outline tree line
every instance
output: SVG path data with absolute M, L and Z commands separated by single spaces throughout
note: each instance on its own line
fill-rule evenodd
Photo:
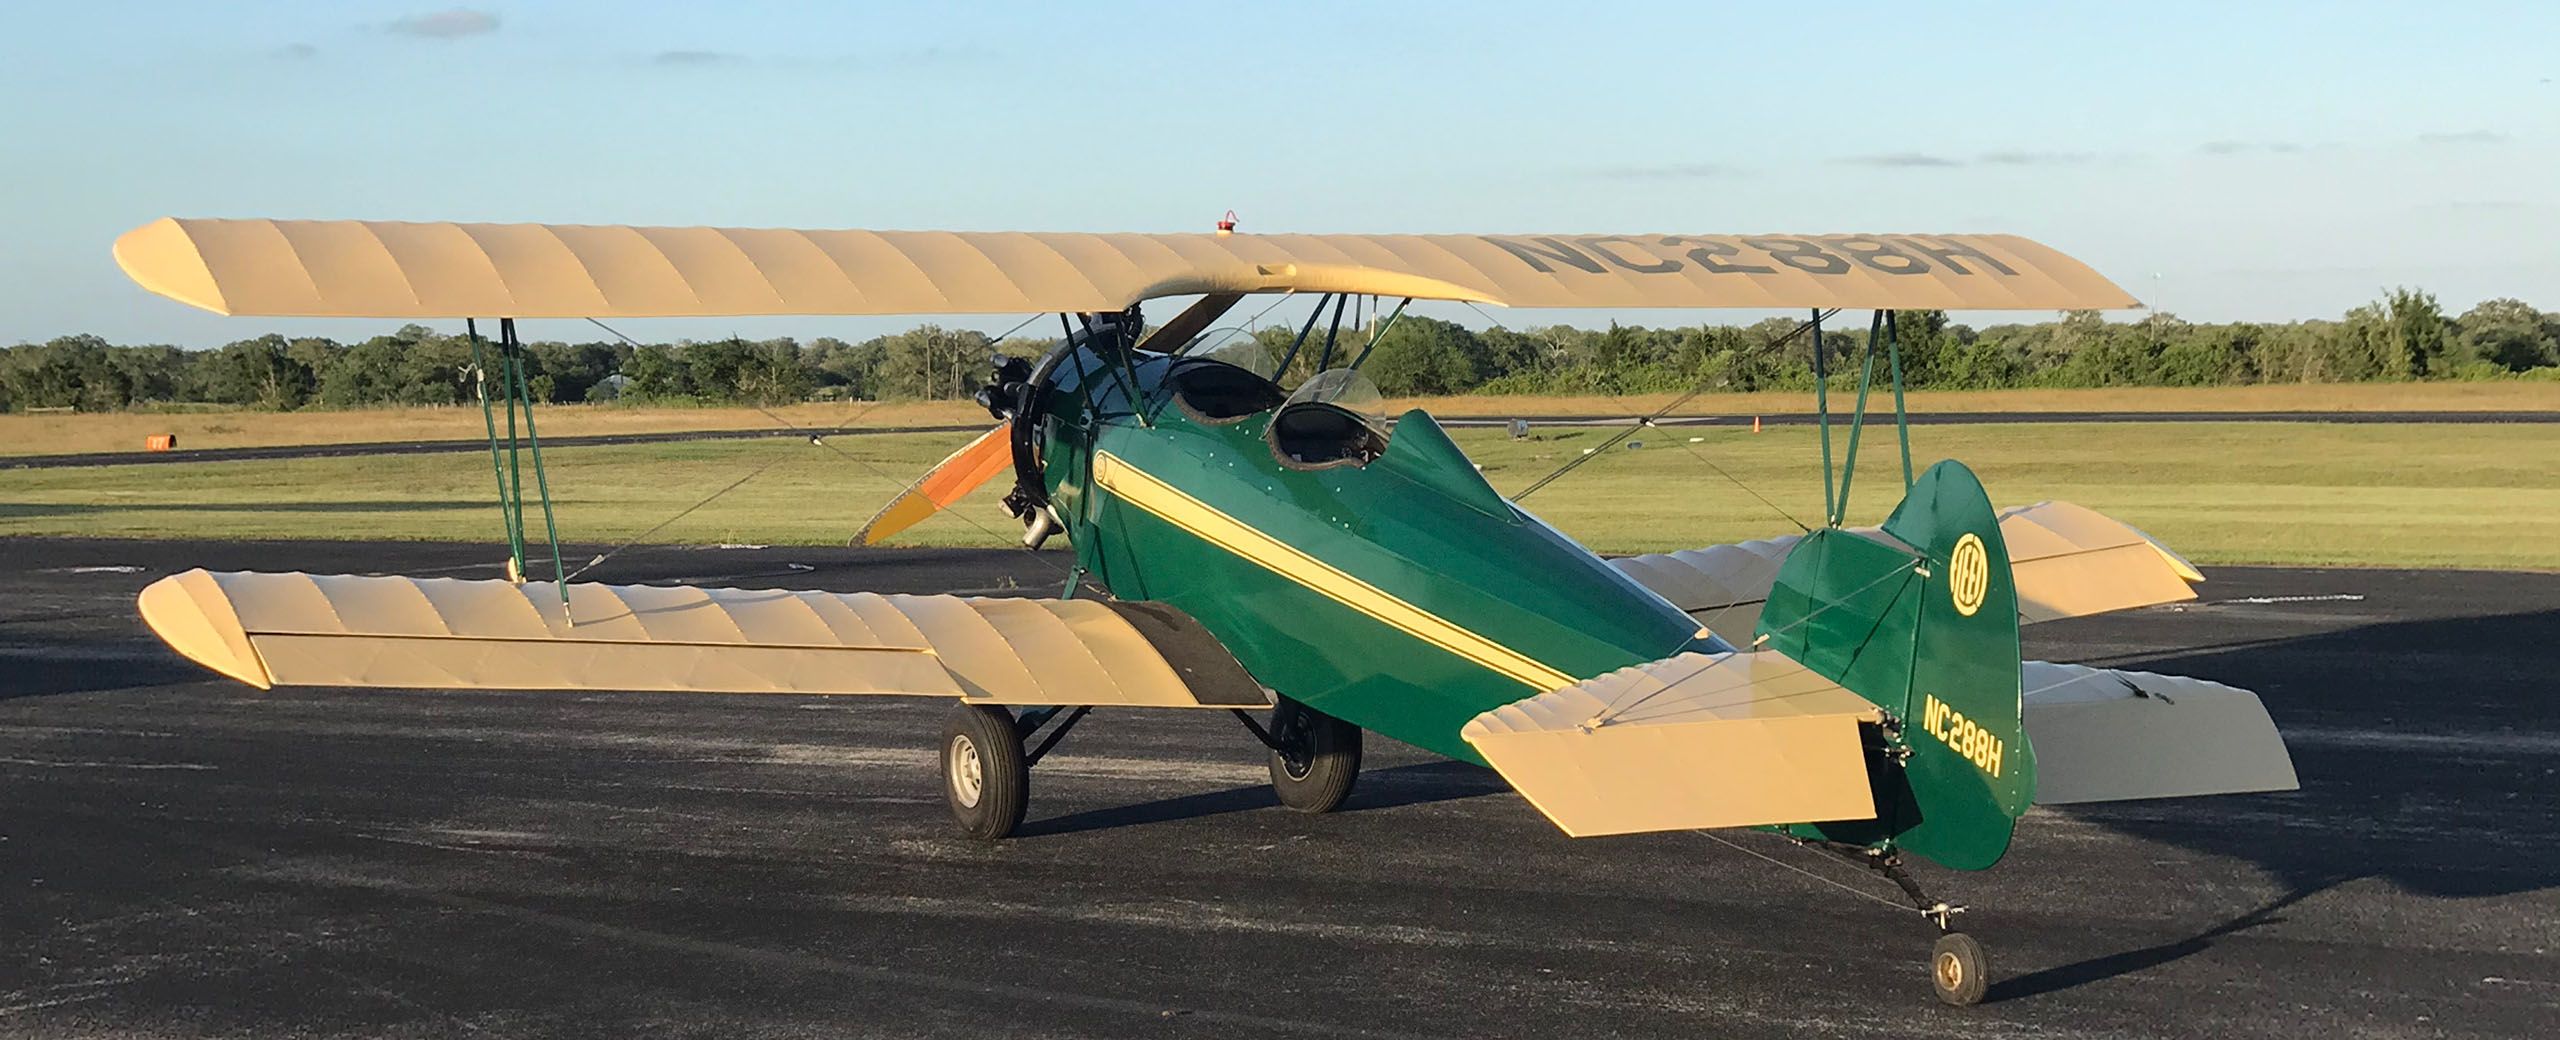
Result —
M 2130 322 L 2105 322 L 2094 312 L 2071 312 L 2049 321 L 1973 328 L 1932 310 L 1900 313 L 1895 337 L 1906 383 L 1923 388 L 2190 386 L 2426 379 L 2560 378 L 2560 316 L 2512 299 L 2491 300 L 2451 317 L 2425 292 L 2401 288 L 2330 321 L 2191 323 L 2161 312 Z M 476 400 L 477 371 L 469 339 L 413 324 L 359 343 L 268 334 L 197 352 L 163 345 L 120 346 L 86 334 L 0 348 L 0 410 L 68 409 L 99 411 L 201 403 L 270 410 L 460 404 Z M 1811 388 L 1815 340 L 1791 317 L 1746 326 L 1469 328 L 1446 321 L 1409 316 L 1342 331 L 1337 362 L 1375 343 L 1363 368 L 1387 394 L 1635 394 L 1705 387 L 1721 391 Z M 526 379 L 537 401 L 778 405 L 814 399 L 962 398 L 974 393 L 994 352 L 1035 355 L 1049 344 L 1035 339 L 998 342 L 981 333 L 927 325 L 854 343 L 837 338 L 687 341 L 668 344 L 539 341 L 525 344 Z M 1835 380 L 1850 381 L 1870 330 L 1833 318 L 1820 339 Z M 1285 357 L 1298 329 L 1275 326 L 1212 335 L 1227 343 L 1250 338 L 1270 360 Z M 1313 373 L 1320 349 L 1311 343 L 1291 364 L 1295 378 Z

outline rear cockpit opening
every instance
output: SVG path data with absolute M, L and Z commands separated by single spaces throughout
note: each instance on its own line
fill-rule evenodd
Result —
M 1295 405 L 1275 414 L 1267 438 L 1281 464 L 1297 469 L 1316 469 L 1340 466 L 1364 466 L 1384 453 L 1388 437 L 1369 423 L 1367 418 L 1343 408 L 1320 403 Z
M 1383 398 L 1372 381 L 1354 369 L 1334 369 L 1320 373 L 1294 391 L 1274 414 L 1265 437 L 1279 463 L 1292 469 L 1316 469 L 1365 466 L 1385 453 L 1392 428 L 1383 415 Z

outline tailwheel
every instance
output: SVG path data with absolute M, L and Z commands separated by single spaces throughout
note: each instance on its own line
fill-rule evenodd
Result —
M 1275 791 L 1283 806 L 1311 813 L 1331 812 L 1346 800 L 1356 781 L 1362 756 L 1362 732 L 1359 727 L 1283 697 L 1275 707 L 1267 742 L 1272 747 L 1269 769 Z
M 1931 983 L 1938 999 L 1952 1006 L 1973 1006 L 1985 996 L 1989 979 L 1986 956 L 1981 945 L 1966 933 L 1946 932 L 1935 943 L 1931 957 Z
M 991 841 L 1009 836 L 1021 825 L 1027 805 L 1029 763 L 1014 715 L 1004 707 L 963 703 L 957 707 L 943 731 L 940 757 L 947 801 L 960 828 L 973 837 Z

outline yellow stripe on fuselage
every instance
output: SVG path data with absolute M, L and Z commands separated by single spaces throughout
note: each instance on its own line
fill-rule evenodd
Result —
M 1231 517 L 1106 452 L 1096 452 L 1093 463 L 1093 482 L 1117 497 L 1223 549 L 1390 626 L 1543 692 L 1570 686 L 1579 680 L 1406 602 Z

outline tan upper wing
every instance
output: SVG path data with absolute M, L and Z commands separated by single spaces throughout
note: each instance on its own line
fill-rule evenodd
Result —
M 1504 778 L 1570 835 L 1581 836 L 1874 817 L 1875 811 L 1857 724 L 1882 717 L 1876 706 L 1774 650 L 1716 655 L 1688 653 L 1624 669 L 1482 713 L 1461 734 Z
M 2023 623 L 2034 623 L 2194 599 L 2192 584 L 2205 580 L 2192 564 L 2140 530 L 2092 510 L 2068 502 L 2048 501 L 2000 511 L 2001 532 L 2010 554 Z M 1752 632 L 1781 562 L 1802 536 L 1792 536 L 1613 559 L 1610 565 L 1728 638 Z M 1876 528 L 1859 528 L 1855 532 L 1882 540 L 1891 539 Z
M 566 614 L 556 585 L 538 582 L 197 571 L 161 578 L 142 592 L 139 605 L 146 624 L 181 654 L 258 688 L 280 685 L 470 689 L 602 690 L 946 696 L 993 704 L 1227 707 L 1266 705 L 1267 697 L 1195 622 L 1154 604 L 572 583 Z
M 2130 295 L 2080 262 L 2031 240 L 2009 235 L 1564 235 L 1141 234 L 821 230 L 164 218 L 122 235 L 113 251 L 124 272 L 148 290 L 206 310 L 233 315 L 388 317 L 605 317 L 1072 312 L 1116 310 L 1149 298 L 1204 293 L 1337 292 L 1472 301 L 1519 307 L 1650 308 L 2116 309 L 2139 305 Z

